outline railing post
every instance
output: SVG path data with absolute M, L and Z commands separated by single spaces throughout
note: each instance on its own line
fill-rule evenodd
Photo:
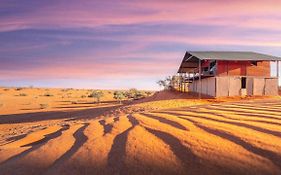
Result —
M 201 99 L 202 88 L 201 75 L 201 59 L 199 59 L 199 99 Z

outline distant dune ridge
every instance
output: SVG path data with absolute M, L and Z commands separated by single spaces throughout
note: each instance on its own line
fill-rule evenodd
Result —
M 63 174 L 67 175 L 92 174 L 183 174 L 219 174 L 241 174 L 254 175 L 281 174 L 281 97 L 249 97 L 245 98 L 235 97 L 231 98 L 211 99 L 206 97 L 198 100 L 196 94 L 186 94 L 170 91 L 158 92 L 145 98 L 137 100 L 126 100 L 121 104 L 113 98 L 113 91 L 105 91 L 100 103 L 95 102 L 94 98 L 88 97 L 92 90 L 61 89 L 15 88 L 0 88 L 0 175 Z

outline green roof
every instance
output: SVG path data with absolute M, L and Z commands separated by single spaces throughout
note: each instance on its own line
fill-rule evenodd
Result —
M 191 52 L 186 52 L 193 56 L 197 57 L 198 59 L 205 60 L 229 60 L 237 61 L 235 60 L 242 61 L 270 61 L 281 60 L 281 57 L 278 57 L 270 55 L 253 52 L 249 52 L 233 51 L 189 51 Z
M 278 57 L 270 55 L 253 52 L 237 51 L 187 51 L 185 55 L 178 70 L 178 73 L 190 71 L 194 70 L 194 69 L 198 68 L 198 64 L 199 60 L 212 60 L 233 61 L 281 61 L 281 57 Z

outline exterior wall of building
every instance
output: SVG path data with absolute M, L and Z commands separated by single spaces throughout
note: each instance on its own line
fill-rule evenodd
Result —
M 239 96 L 243 95 L 242 91 L 246 92 L 245 93 L 245 95 L 253 96 L 266 95 L 271 96 L 278 95 L 278 79 L 276 78 L 262 77 L 246 77 L 246 89 L 242 90 L 241 76 L 222 76 L 218 77 L 213 77 L 202 79 L 202 84 L 201 93 L 207 95 L 215 97 Z M 188 91 L 200 93 L 200 82 L 198 81 L 193 81 L 195 82 L 189 84 L 188 87 Z
M 207 95 L 215 97 L 216 95 L 216 78 L 214 77 L 209 77 L 211 78 L 202 79 L 202 89 L 201 93 Z M 199 81 L 194 81 L 194 82 L 189 84 L 188 87 L 188 91 L 195 92 L 199 93 L 200 91 L 200 85 Z
M 266 78 L 265 81 L 265 89 L 264 91 L 265 95 L 278 95 L 278 79 L 274 78 L 276 79 L 272 78 Z
M 217 64 L 217 76 L 260 76 L 269 77 L 270 75 L 270 63 L 269 61 L 265 61 L 257 62 L 257 65 L 253 65 L 250 61 L 218 61 Z
M 265 78 L 254 78 L 253 87 L 253 94 L 259 96 L 264 95 L 265 93 Z
M 239 96 L 241 93 L 241 78 L 239 77 L 230 77 L 228 78 L 229 84 L 228 96 Z

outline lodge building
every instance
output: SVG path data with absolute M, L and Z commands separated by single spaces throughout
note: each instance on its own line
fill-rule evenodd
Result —
M 281 58 L 269 55 L 252 52 L 243 52 L 211 51 L 198 51 L 196 52 L 186 52 L 178 70 L 179 80 L 177 89 L 181 91 L 197 92 L 200 96 L 203 94 L 214 97 L 235 96 L 254 96 L 267 95 L 269 96 L 278 95 L 279 62 Z M 271 62 L 277 62 L 277 75 L 272 77 L 271 73 Z

